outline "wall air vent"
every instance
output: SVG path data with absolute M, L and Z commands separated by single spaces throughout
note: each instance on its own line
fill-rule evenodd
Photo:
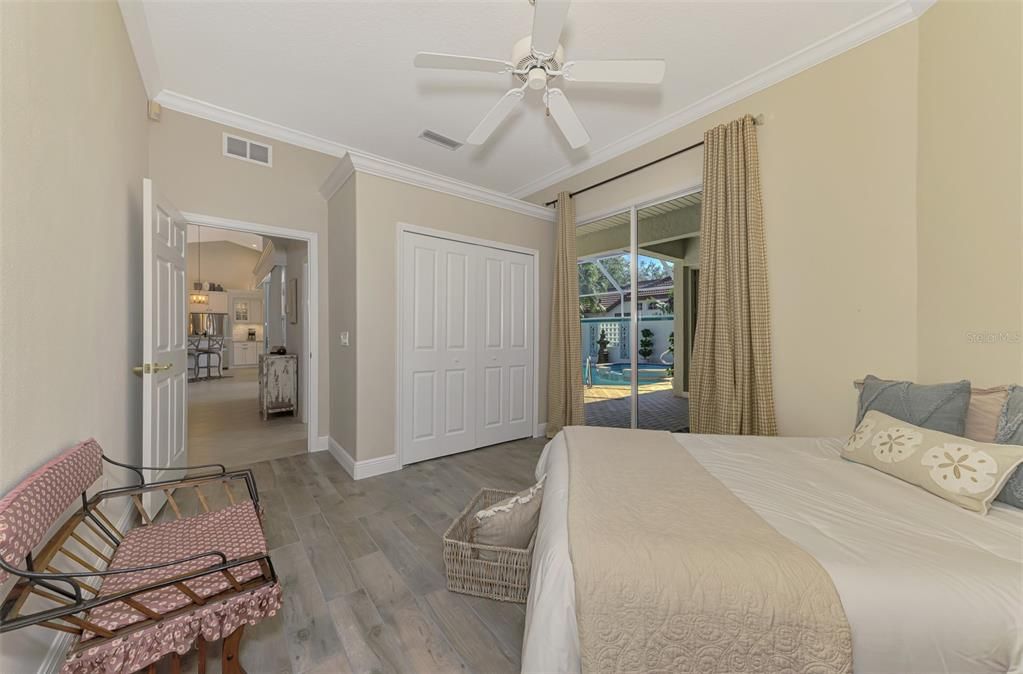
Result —
M 230 134 L 223 133 L 223 152 L 224 156 L 251 162 L 266 166 L 272 166 L 272 147 L 268 145 Z
M 419 137 L 427 141 L 453 151 L 461 147 L 464 144 L 434 131 L 426 129 L 420 133 Z

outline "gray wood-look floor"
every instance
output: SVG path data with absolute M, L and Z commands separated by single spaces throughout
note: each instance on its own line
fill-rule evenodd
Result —
M 261 417 L 258 399 L 258 374 L 255 368 L 231 368 L 226 378 L 188 383 L 188 463 L 193 465 L 216 462 L 231 465 L 272 459 L 305 452 L 307 448 L 307 427 L 299 417 L 288 414 L 273 415 L 265 422 Z
M 259 486 L 271 555 L 283 586 L 284 604 L 278 616 L 247 629 L 241 652 L 242 665 L 252 674 L 287 672 L 518 672 L 525 615 L 523 606 L 450 593 L 446 587 L 440 535 L 481 486 L 520 490 L 533 482 L 533 469 L 544 442 L 531 438 L 408 466 L 401 471 L 356 482 L 351 479 L 329 453 L 299 454 L 251 464 Z M 209 650 L 209 672 L 219 672 L 219 643 Z M 194 672 L 194 651 L 183 664 Z

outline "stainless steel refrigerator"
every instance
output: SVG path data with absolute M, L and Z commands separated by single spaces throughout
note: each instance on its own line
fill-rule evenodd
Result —
M 193 336 L 222 337 L 226 337 L 227 321 L 227 314 L 223 313 L 189 313 L 189 335 Z

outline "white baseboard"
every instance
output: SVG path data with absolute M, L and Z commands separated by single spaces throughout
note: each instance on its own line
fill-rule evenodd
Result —
M 328 437 L 328 450 L 334 457 L 342 467 L 351 477 L 355 478 L 355 461 L 340 444 L 335 441 L 332 437 Z
M 360 461 L 356 461 L 343 447 L 332 438 L 329 438 L 328 450 L 353 479 L 358 480 L 396 471 L 402 468 L 397 454 L 393 454 L 382 457 Z
M 385 456 L 356 462 L 354 479 L 358 480 L 400 470 L 402 468 L 397 453 Z
M 537 424 L 535 429 L 534 438 L 545 437 L 546 435 L 546 426 L 547 426 L 546 422 Z
M 67 652 L 71 647 L 76 639 L 75 635 L 64 633 L 59 633 L 54 638 L 45 656 L 38 669 L 36 674 L 58 674 L 64 664 Z M 124 532 L 130 529 L 135 512 L 130 503 L 126 503 L 124 511 L 118 520 L 116 525 L 118 530 Z M 94 555 L 89 561 L 95 565 L 99 565 L 100 559 Z M 92 584 L 98 584 L 97 579 L 91 578 L 84 581 Z M 109 555 L 112 549 L 109 545 L 103 552 Z
M 329 436 L 324 435 L 317 438 L 315 446 L 314 451 L 324 451 L 329 449 Z

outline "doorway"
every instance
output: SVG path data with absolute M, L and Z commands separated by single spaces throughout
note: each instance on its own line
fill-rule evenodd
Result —
M 696 311 L 694 287 L 698 283 L 699 227 L 702 192 L 698 189 L 623 209 L 579 224 L 576 234 L 580 297 L 581 348 L 586 420 L 588 425 L 680 431 L 688 429 L 688 376 Z
M 317 328 L 317 234 L 189 213 L 182 214 L 189 227 L 189 270 L 189 318 L 200 311 L 209 315 L 202 320 L 190 320 L 189 342 L 199 347 L 188 361 L 198 367 L 187 388 L 189 464 L 219 463 L 233 467 L 318 450 Z M 212 366 L 199 360 L 212 343 L 218 350 Z M 215 330 L 217 338 L 202 332 L 203 327 Z

